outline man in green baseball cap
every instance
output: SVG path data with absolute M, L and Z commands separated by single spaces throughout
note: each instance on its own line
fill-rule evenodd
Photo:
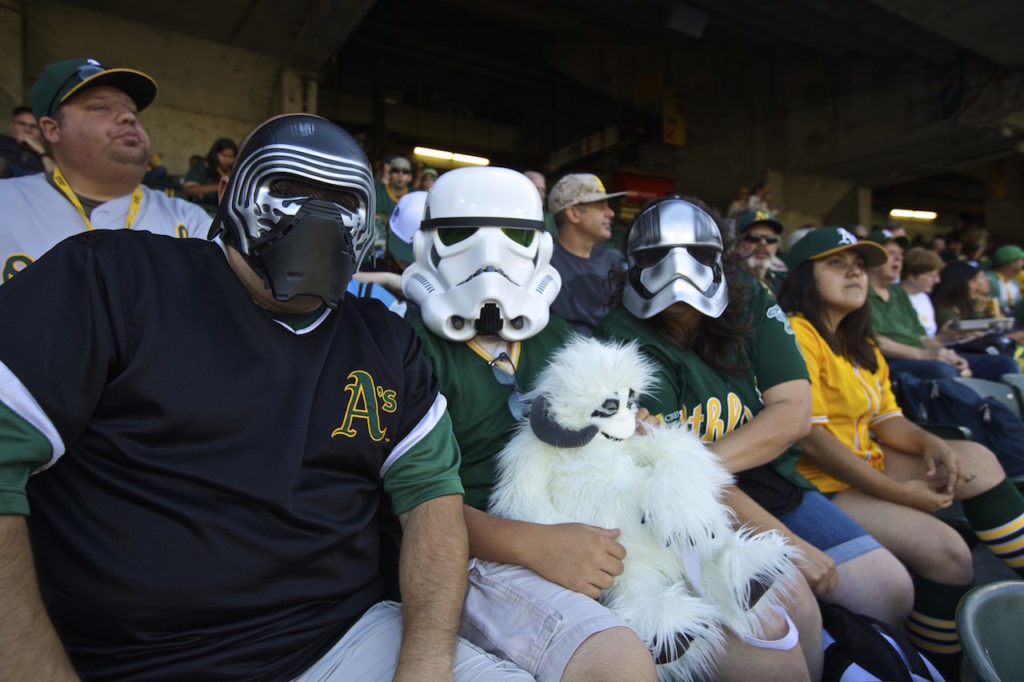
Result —
M 742 213 L 737 217 L 737 232 L 739 236 L 732 251 L 745 269 L 775 295 L 778 291 L 786 272 L 786 265 L 777 255 L 781 234 L 783 227 L 772 212 L 762 208 Z
M 1005 245 L 996 249 L 993 255 L 992 266 L 987 275 L 989 279 L 992 295 L 998 299 L 1001 311 L 1008 317 L 1014 316 L 1014 312 L 1021 313 L 1022 307 L 1021 284 L 1019 278 L 1021 272 L 1024 267 L 1024 249 L 1017 245 Z M 1017 327 L 1024 323 L 1021 317 L 1017 315 Z
M 31 89 L 32 110 L 53 161 L 47 172 L 0 182 L 0 204 L 5 208 L 0 220 L 0 264 L 3 282 L 18 273 L 64 238 L 91 229 L 136 229 L 178 237 L 206 237 L 211 218 L 199 206 L 141 186 L 150 156 L 150 139 L 137 115 L 154 100 L 158 87 L 151 77 L 135 69 L 106 67 L 95 59 L 70 59 L 47 65 Z

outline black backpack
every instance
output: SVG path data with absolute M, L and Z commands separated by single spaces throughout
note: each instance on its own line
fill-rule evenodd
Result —
M 870 617 L 853 612 L 837 604 L 821 604 L 825 650 L 822 682 L 866 682 L 872 680 L 880 680 L 902 682 L 944 682 L 943 676 L 917 649 L 901 632 L 897 632 L 887 625 Z
M 951 379 L 920 379 L 910 373 L 902 372 L 897 375 L 894 385 L 894 392 L 905 416 L 915 422 L 965 426 L 970 430 L 973 440 L 986 446 L 995 453 L 1007 475 L 1012 477 L 1024 474 L 1024 421 L 1012 410 L 995 398 L 981 396 L 971 388 Z

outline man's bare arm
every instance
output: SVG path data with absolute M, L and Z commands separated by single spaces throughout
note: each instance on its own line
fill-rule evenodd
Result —
M 468 558 L 468 542 L 461 494 L 430 499 L 401 516 L 403 531 L 399 573 L 403 607 L 403 636 L 395 680 L 451 680 L 456 638 L 465 595 Z
M 78 679 L 50 620 L 40 597 L 27 529 L 24 516 L 0 516 L 0 602 L 3 612 L 0 622 L 0 680 L 27 680 L 34 679 L 58 682 Z

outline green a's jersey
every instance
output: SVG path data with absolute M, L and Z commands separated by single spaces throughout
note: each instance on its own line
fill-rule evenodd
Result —
M 727 373 L 709 366 L 694 353 L 673 343 L 645 322 L 634 317 L 622 307 L 613 310 L 598 326 L 597 335 L 603 338 L 638 341 L 643 352 L 658 364 L 657 385 L 647 396 L 641 398 L 641 404 L 668 421 L 681 421 L 706 442 L 713 442 L 753 418 L 763 407 L 759 391 L 790 380 L 808 379 L 807 371 L 788 320 L 768 290 L 761 286 L 751 286 L 748 307 L 752 316 L 752 329 L 743 346 L 748 371 L 736 374 Z
M 763 408 L 760 392 L 783 382 L 808 378 L 808 373 L 788 320 L 768 290 L 760 285 L 751 285 L 747 307 L 752 317 L 751 331 L 741 349 L 748 369 L 739 373 L 728 373 L 709 366 L 694 352 L 684 349 L 664 337 L 646 322 L 636 318 L 620 306 L 603 319 L 595 331 L 598 337 L 627 341 L 636 339 L 643 353 L 657 363 L 656 385 L 639 403 L 666 421 L 680 421 L 705 442 L 714 442 L 755 417 Z M 737 474 L 737 485 L 768 511 L 778 515 L 792 510 L 800 503 L 802 492 L 780 476 L 767 464 Z
M 453 429 L 462 453 L 460 473 L 465 491 L 464 503 L 486 511 L 490 493 L 496 478 L 495 457 L 512 436 L 515 422 L 507 403 L 512 388 L 496 380 L 487 358 L 475 349 L 471 343 L 455 342 L 444 339 L 427 330 L 417 310 L 410 309 L 406 317 L 419 334 L 422 342 L 422 351 L 431 363 L 438 378 L 440 391 L 447 398 L 447 407 L 453 423 Z M 564 345 L 572 328 L 560 318 L 551 317 L 549 323 L 539 334 L 513 346 L 512 359 L 516 367 L 516 379 L 523 392 L 531 390 L 538 375 L 554 352 Z

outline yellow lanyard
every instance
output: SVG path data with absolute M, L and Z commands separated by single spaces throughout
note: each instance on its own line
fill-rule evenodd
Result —
M 508 353 L 510 363 L 499 361 L 495 362 L 499 356 L 492 355 L 475 337 L 466 343 L 468 347 L 490 364 L 492 363 L 502 371 L 514 377 L 517 366 L 521 350 L 521 342 L 517 341 L 513 342 Z M 509 363 L 512 367 L 507 367 Z
M 80 201 L 58 168 L 55 166 L 53 172 L 53 180 L 55 185 L 59 188 L 78 211 L 85 222 L 89 231 L 94 229 Z M 143 193 L 141 184 L 133 190 L 128 211 L 125 225 L 125 229 L 130 229 L 138 213 L 140 207 Z

